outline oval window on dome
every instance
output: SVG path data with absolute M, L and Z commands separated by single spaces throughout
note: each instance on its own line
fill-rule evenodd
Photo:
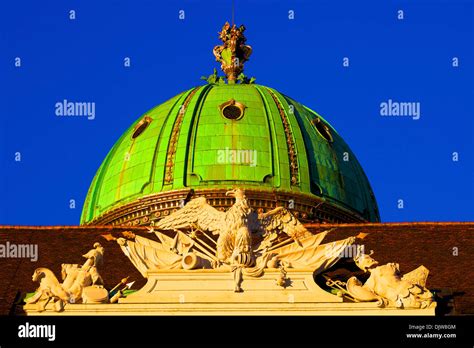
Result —
M 134 131 L 132 135 L 132 139 L 134 139 L 141 135 L 145 130 L 151 122 L 153 120 L 149 117 L 147 116 L 141 120 L 134 128 Z
M 232 99 L 220 105 L 219 106 L 222 116 L 228 119 L 233 120 L 237 120 L 243 117 L 245 110 L 246 106 L 243 104 L 234 100 L 235 99 Z
M 325 139 L 329 142 L 333 142 L 333 138 L 330 130 L 328 126 L 322 122 L 320 118 L 315 118 L 312 123 L 314 124 L 319 134 Z

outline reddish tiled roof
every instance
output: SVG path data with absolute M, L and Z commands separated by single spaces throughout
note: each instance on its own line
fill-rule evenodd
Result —
M 474 314 L 474 280 L 472 268 L 472 255 L 474 251 L 474 222 L 458 223 L 445 223 L 419 222 L 417 223 L 384 223 L 324 225 L 310 224 L 305 226 L 314 233 L 336 227 L 327 237 L 325 242 L 340 239 L 363 232 L 370 233 L 364 240 L 366 250 L 375 250 L 374 258 L 381 263 L 398 262 L 402 272 L 408 272 L 422 264 L 430 270 L 427 286 L 431 289 L 439 289 L 454 294 L 455 314 Z M 48 267 L 59 276 L 61 263 L 83 263 L 82 255 L 92 247 L 93 243 L 99 241 L 106 249 L 104 264 L 102 273 L 107 287 L 112 287 L 124 277 L 129 275 L 131 280 L 138 280 L 134 287 L 139 288 L 144 284 L 144 280 L 115 243 L 105 241 L 100 235 L 111 233 L 117 234 L 129 230 L 146 237 L 146 229 L 141 227 L 83 226 L 0 226 L 0 245 L 8 242 L 18 244 L 38 244 L 40 258 L 35 262 L 25 259 L 0 258 L 0 314 L 8 314 L 13 305 L 16 294 L 20 291 L 32 291 L 38 286 L 31 281 L 31 275 L 36 267 Z M 452 251 L 457 248 L 458 256 Z

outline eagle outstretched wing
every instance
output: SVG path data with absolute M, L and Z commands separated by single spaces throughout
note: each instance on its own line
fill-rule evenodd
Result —
M 286 208 L 282 207 L 278 207 L 268 212 L 259 215 L 259 220 L 261 226 L 267 234 L 269 233 L 276 232 L 278 233 L 283 232 L 291 238 L 298 242 L 301 239 L 313 235 L 292 215 Z
M 215 234 L 222 230 L 225 224 L 225 213 L 218 210 L 208 204 L 205 197 L 200 197 L 190 200 L 184 207 L 155 223 L 154 227 L 164 230 L 169 230 L 184 229 L 194 227 L 204 231 L 209 231 Z

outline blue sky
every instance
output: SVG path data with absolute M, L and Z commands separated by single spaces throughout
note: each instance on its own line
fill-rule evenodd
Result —
M 383 221 L 474 221 L 474 146 L 473 1 L 250 1 L 236 0 L 235 17 L 237 23 L 246 25 L 248 42 L 255 51 L 246 66 L 246 75 L 257 77 L 257 82 L 277 89 L 320 113 L 344 138 L 358 157 L 374 189 Z M 201 84 L 200 76 L 210 74 L 217 65 L 212 54 L 212 47 L 218 43 L 217 32 L 225 21 L 231 19 L 231 1 L 18 1 L 0 3 L 0 224 L 37 225 L 78 225 L 84 198 L 93 176 L 113 144 L 135 119 L 152 107 L 193 86 Z M 55 117 L 55 103 L 63 100 L 96 102 L 96 119 Z M 381 117 L 380 103 L 389 100 L 420 103 L 421 116 L 418 121 L 407 117 Z M 123 57 L 131 57 L 131 68 L 123 67 Z M 69 10 L 76 10 L 76 20 L 69 20 Z M 185 10 L 185 20 L 178 20 L 178 10 Z M 452 57 L 459 57 L 459 67 L 452 67 Z M 76 199 L 76 209 L 69 209 L 69 199 Z M 397 209 L 397 199 L 404 199 L 404 209 Z M 404 20 L 397 19 L 397 10 L 404 10 Z M 452 162 L 452 152 L 459 152 L 459 161 Z M 15 67 L 15 57 L 21 57 L 21 67 Z M 349 57 L 349 67 L 343 67 L 343 57 Z M 21 162 L 15 162 L 15 152 L 21 152 Z M 295 12 L 294 20 L 288 20 L 288 10 Z

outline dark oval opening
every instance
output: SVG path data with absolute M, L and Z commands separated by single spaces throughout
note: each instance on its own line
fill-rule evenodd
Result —
M 333 138 L 328 127 L 320 120 L 318 119 L 315 123 L 316 128 L 322 137 L 326 139 L 329 142 L 333 142 Z
M 150 123 L 152 119 L 146 118 L 139 122 L 139 123 L 135 128 L 135 130 L 133 134 L 132 135 L 132 139 L 134 139 L 136 138 L 143 133 Z
M 239 118 L 241 117 L 243 112 L 242 111 L 238 106 L 234 105 L 229 105 L 225 107 L 224 107 L 222 111 L 223 114 L 226 118 L 234 120 Z

